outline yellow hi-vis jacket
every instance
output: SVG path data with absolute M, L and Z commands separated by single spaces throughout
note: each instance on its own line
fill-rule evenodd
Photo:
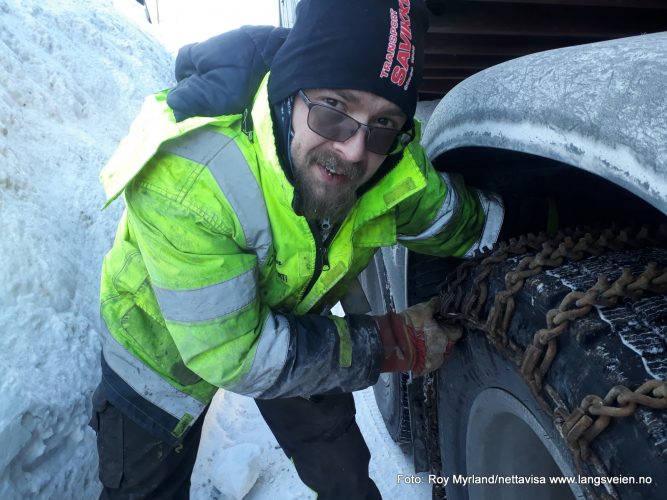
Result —
M 482 240 L 486 211 L 493 201 L 434 170 L 416 139 L 404 152 L 401 160 L 359 199 L 325 249 L 315 238 L 306 219 L 292 209 L 294 190 L 278 160 L 265 80 L 258 93 L 252 112 L 253 132 L 243 133 L 250 116 L 194 117 L 177 124 L 162 92 L 148 98 L 128 135 L 100 175 L 110 202 L 124 192 L 126 207 L 112 248 L 103 261 L 100 308 L 105 330 L 103 341 L 103 377 L 112 401 L 140 420 L 151 414 L 153 428 L 178 440 L 220 387 L 258 399 L 360 390 L 376 382 L 383 356 L 376 325 L 369 315 L 349 315 L 345 318 L 314 314 L 339 301 L 349 284 L 366 266 L 378 247 L 401 243 L 411 249 L 429 254 L 462 256 Z

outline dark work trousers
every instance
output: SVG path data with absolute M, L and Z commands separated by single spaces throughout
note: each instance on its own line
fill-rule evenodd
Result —
M 382 499 L 375 484 L 369 477 L 369 468 L 370 453 L 355 420 L 355 407 L 352 393 L 335 395 L 312 396 L 308 399 L 298 397 L 294 398 L 263 400 L 255 400 L 259 410 L 288 458 L 292 459 L 301 480 L 316 493 L 318 500 L 369 500 Z
M 351 394 L 268 400 L 256 400 L 258 408 L 288 458 L 292 459 L 302 481 L 317 494 L 318 500 L 340 499 L 353 500 L 372 500 L 381 499 L 380 493 L 368 473 L 370 454 L 356 423 L 354 402 Z M 179 500 L 189 499 L 190 479 L 196 458 L 204 416 L 200 417 L 186 436 L 181 446 L 174 448 L 153 437 L 96 393 L 94 397 L 91 425 L 97 432 L 97 442 L 100 465 L 100 479 L 104 487 L 99 500 L 115 499 L 134 500 L 144 499 Z
M 93 396 L 93 413 L 90 424 L 97 434 L 97 446 L 99 461 L 99 477 L 104 487 L 99 500 L 137 500 L 141 499 L 160 500 L 180 500 L 189 498 L 191 474 L 195 464 L 204 418 L 204 414 L 197 420 L 180 445 L 172 446 L 153 436 L 135 423 L 105 399 L 102 392 L 98 389 Z

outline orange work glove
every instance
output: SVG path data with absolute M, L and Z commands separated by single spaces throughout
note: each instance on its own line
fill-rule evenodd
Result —
M 427 302 L 417 304 L 410 307 L 401 313 L 391 313 L 374 317 L 379 329 L 380 338 L 384 348 L 384 361 L 380 372 L 402 372 L 411 371 L 418 376 L 437 370 L 462 334 L 462 329 L 457 326 L 439 324 L 433 317 L 439 302 L 439 298 L 435 297 Z

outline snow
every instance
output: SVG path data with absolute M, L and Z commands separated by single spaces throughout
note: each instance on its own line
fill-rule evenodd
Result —
M 99 491 L 94 433 L 88 426 L 91 394 L 99 378 L 98 295 L 100 262 L 111 244 L 122 205 L 121 201 L 100 212 L 104 197 L 96 175 L 127 130 L 145 95 L 173 84 L 173 55 L 178 45 L 233 27 L 228 23 L 266 23 L 273 0 L 244 1 L 254 17 L 246 18 L 221 11 L 224 22 L 216 23 L 216 16 L 201 15 L 195 28 L 185 26 L 187 16 L 176 0 L 160 2 L 162 24 L 148 25 L 142 7 L 133 0 L 0 0 L 0 226 L 3 232 L 0 242 L 0 439 L 0 497 L 4 499 L 95 499 Z M 196 499 L 274 498 L 285 499 L 313 498 L 313 493 L 301 483 L 289 460 L 282 453 L 251 399 L 221 391 L 215 398 L 204 427 L 202 443 L 193 479 L 192 497 Z M 385 498 L 430 498 L 430 485 L 398 484 L 397 474 L 412 474 L 411 459 L 395 446 L 385 432 L 370 389 L 356 394 L 358 421 L 372 451 L 371 472 Z M 226 5 L 228 10 L 231 2 L 190 0 L 189 8 Z
M 151 26 L 144 23 L 168 50 L 175 54 L 180 47 L 188 43 L 206 39 L 220 33 L 246 24 L 263 25 L 277 25 L 279 17 L 279 0 L 242 0 L 243 8 L 237 6 L 240 2 L 229 0 L 158 0 L 146 0 L 151 17 L 155 21 L 159 16 L 159 23 Z M 124 0 L 125 4 L 132 0 Z

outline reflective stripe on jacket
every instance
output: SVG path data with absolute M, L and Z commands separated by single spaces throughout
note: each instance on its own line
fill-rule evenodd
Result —
M 462 185 L 447 185 L 448 177 L 438 175 L 415 140 L 395 167 L 362 195 L 326 249 L 326 263 L 306 220 L 292 210 L 293 187 L 285 176 L 276 154 L 265 82 L 258 93 L 252 113 L 254 133 L 244 134 L 241 115 L 211 118 L 192 118 L 176 124 L 162 93 L 148 98 L 132 129 L 100 176 L 110 201 L 124 191 L 126 206 L 113 247 L 104 260 L 101 290 L 101 313 L 111 337 L 104 342 L 104 357 L 110 368 L 140 395 L 186 424 L 201 412 L 218 387 L 261 399 L 331 392 L 347 392 L 364 388 L 376 382 L 383 355 L 374 320 L 364 315 L 349 315 L 344 318 L 311 314 L 337 302 L 378 248 L 400 242 L 415 250 L 438 255 L 463 255 L 480 240 L 485 216 L 478 194 Z M 168 383 L 155 390 L 152 373 Z M 323 268 L 315 283 L 307 290 L 316 268 Z

